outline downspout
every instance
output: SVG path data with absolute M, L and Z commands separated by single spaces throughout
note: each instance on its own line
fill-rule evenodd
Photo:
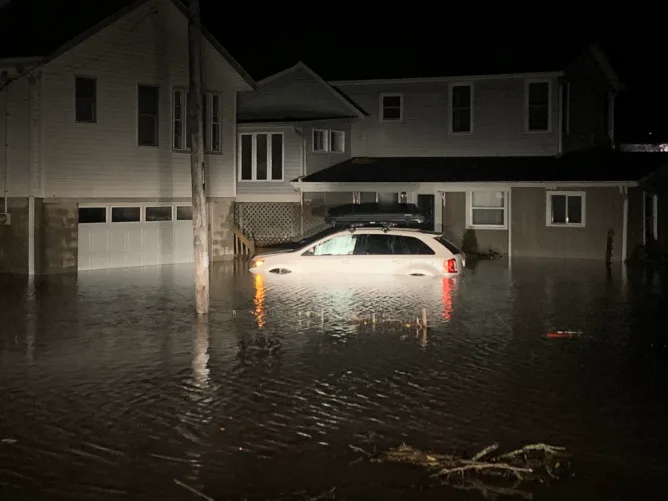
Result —
M 511 266 L 512 252 L 512 192 L 512 188 L 509 188 L 508 195 L 507 211 L 508 225 L 508 252 L 509 266 Z
M 622 242 L 621 259 L 623 264 L 627 262 L 628 248 L 628 187 L 621 187 L 620 190 L 623 196 L 623 217 L 622 238 Z
M 302 128 L 296 124 L 292 126 L 294 131 L 302 140 L 302 146 L 300 158 L 301 162 L 300 177 L 301 178 L 306 175 L 306 138 Z M 299 192 L 300 196 L 300 238 L 303 238 L 304 234 L 304 193 L 300 188 Z
M 8 131 L 9 123 L 9 92 L 8 73 L 5 69 L 0 76 L 0 87 L 4 87 L 5 100 L 3 113 L 4 117 L 3 138 L 3 146 L 4 158 L 3 187 L 4 213 L 8 213 L 8 186 L 9 156 L 8 152 L 9 144 L 8 145 L 9 139 Z

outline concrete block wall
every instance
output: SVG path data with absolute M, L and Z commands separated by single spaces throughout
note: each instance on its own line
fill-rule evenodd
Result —
M 41 274 L 66 273 L 77 271 L 78 263 L 78 204 L 74 201 L 49 201 L 36 205 L 36 222 L 40 223 L 35 232 L 36 236 L 35 248 L 36 262 L 36 273 Z
M 11 216 L 11 224 L 6 226 L 0 226 L 0 273 L 8 273 L 27 274 L 29 270 L 28 268 L 29 244 L 29 217 L 28 198 L 16 198 L 10 197 L 8 200 L 8 211 Z M 0 197 L 0 211 L 4 211 L 4 199 Z
M 233 234 L 232 230 L 234 226 L 234 198 L 211 198 L 209 201 L 210 237 L 211 261 L 221 261 L 234 259 L 234 247 Z

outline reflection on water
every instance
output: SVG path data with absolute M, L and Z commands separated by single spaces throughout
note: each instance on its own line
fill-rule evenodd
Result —
M 623 283 L 621 271 L 585 262 L 514 261 L 511 272 L 503 261 L 483 262 L 459 278 L 379 277 L 365 284 L 355 277 L 250 276 L 243 267 L 221 266 L 212 268 L 212 311 L 207 320 L 198 322 L 193 312 L 192 274 L 189 266 L 80 273 L 80 277 L 52 277 L 32 285 L 18 279 L 0 278 L 0 491 L 2 500 L 196 499 L 198 492 L 215 499 L 305 499 L 333 489 L 337 499 L 475 499 L 433 484 L 423 472 L 394 465 L 371 464 L 358 450 L 381 451 L 405 442 L 419 448 L 441 451 L 475 451 L 496 440 L 508 448 L 532 441 L 566 446 L 575 456 L 577 477 L 537 492 L 536 499 L 660 499 L 667 470 L 663 457 L 666 446 L 668 347 L 666 323 L 658 314 L 665 303 L 664 282 L 631 275 Z M 546 337 L 553 331 L 576 331 L 578 336 Z M 429 329 L 414 328 L 425 310 Z

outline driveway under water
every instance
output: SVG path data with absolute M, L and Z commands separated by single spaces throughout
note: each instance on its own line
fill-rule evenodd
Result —
M 227 265 L 212 268 L 212 312 L 207 324 L 196 322 L 193 313 L 192 272 L 190 265 L 80 273 L 79 277 L 52 277 L 33 286 L 19 279 L 0 276 L 0 497 L 4 500 L 200 500 L 317 499 L 381 500 L 398 499 L 484 499 L 478 494 L 436 484 L 420 467 L 372 463 L 360 450 L 375 454 L 405 442 L 420 449 L 471 454 L 496 441 L 505 450 L 540 441 L 566 447 L 573 456 L 574 476 L 553 485 L 536 487 L 533 499 L 660 499 L 666 492 L 668 436 L 668 325 L 662 312 L 667 294 L 658 280 L 623 275 L 620 268 L 609 274 L 599 263 L 534 261 L 482 262 L 457 279 L 385 278 L 364 285 L 358 277 L 295 279 L 250 277 L 243 266 Z M 425 309 L 429 323 L 426 333 L 383 323 L 391 319 L 414 323 Z M 576 332 L 570 337 L 549 337 L 556 330 Z M 353 315 L 378 321 L 361 327 Z

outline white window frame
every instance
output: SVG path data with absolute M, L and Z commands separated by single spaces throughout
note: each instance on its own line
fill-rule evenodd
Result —
M 474 87 L 472 83 L 459 82 L 457 83 L 452 83 L 449 87 L 449 106 L 448 106 L 450 114 L 449 119 L 449 134 L 460 135 L 469 135 L 473 133 L 474 127 Z M 467 131 L 453 131 L 455 109 L 453 100 L 455 87 L 470 87 L 470 101 L 469 105 L 470 125 L 470 129 Z
M 546 226 L 551 227 L 574 228 L 584 228 L 586 225 L 586 191 L 566 191 L 546 190 L 546 201 L 545 212 Z M 556 196 L 576 197 L 580 197 L 582 201 L 581 204 L 582 223 L 556 223 L 552 222 L 552 196 Z M 568 202 L 566 199 L 566 219 L 568 216 Z
M 404 118 L 404 93 L 381 93 L 379 100 L 379 122 L 402 122 Z M 384 116 L 384 99 L 387 97 L 396 97 L 400 98 L 400 117 L 397 119 L 386 119 Z
M 476 192 L 480 192 L 503 193 L 503 207 L 473 207 L 473 191 L 466 192 L 466 204 L 467 208 L 466 225 L 467 229 L 478 229 L 501 230 L 508 230 L 508 204 L 509 194 L 507 190 L 491 189 L 487 190 L 476 190 Z M 503 224 L 499 225 L 483 224 L 473 224 L 473 211 L 476 209 L 482 209 L 503 210 Z
M 239 182 L 283 182 L 285 178 L 285 140 L 284 133 L 279 131 L 258 131 L 256 132 L 243 132 L 238 134 L 237 157 L 237 178 Z M 257 179 L 257 135 L 267 135 L 267 171 L 268 179 Z M 282 167 L 280 179 L 274 179 L 270 177 L 272 174 L 272 135 L 280 135 L 282 144 Z M 252 171 L 251 179 L 242 179 L 242 138 L 245 136 L 251 136 L 252 140 L 251 144 L 252 158 L 251 167 Z
M 188 98 L 188 89 L 184 87 L 176 86 L 172 88 L 171 109 L 171 139 L 170 139 L 172 151 L 187 153 L 192 150 L 188 145 L 188 135 L 189 131 L 188 124 L 189 117 Z M 222 97 L 221 93 L 213 91 L 203 91 L 203 103 L 206 108 L 203 112 L 207 118 L 203 132 L 205 153 L 210 154 L 222 154 Z M 183 100 L 182 105 L 183 112 L 181 142 L 182 140 L 182 148 L 177 148 L 174 141 L 175 133 L 175 115 L 176 93 L 180 92 Z M 212 150 L 214 124 L 213 119 L 213 97 L 218 96 L 219 108 L 218 137 L 218 150 Z
M 346 136 L 345 131 L 339 130 L 329 130 L 328 137 L 328 146 L 329 152 L 337 154 L 345 153 L 346 149 Z M 341 144 L 342 150 L 334 150 L 332 140 L 335 135 L 341 135 Z
M 136 86 L 135 91 L 135 124 L 136 128 L 135 133 L 135 141 L 137 146 L 141 148 L 160 148 L 160 126 L 161 112 L 160 108 L 161 90 L 161 85 L 139 82 Z M 155 118 L 155 128 L 156 140 L 155 144 L 140 144 L 139 139 L 139 87 L 151 87 L 157 89 L 157 106 Z
M 325 153 L 329 151 L 329 131 L 325 129 L 318 129 L 314 128 L 312 131 L 312 151 L 315 153 Z M 323 147 L 322 149 L 316 149 L 316 144 L 315 137 L 317 133 L 322 133 L 323 137 L 322 143 Z
M 552 96 L 552 80 L 548 79 L 530 79 L 525 80 L 524 117 L 524 129 L 526 134 L 548 134 L 552 132 L 553 107 Z M 529 121 L 530 103 L 529 99 L 530 95 L 530 88 L 531 84 L 536 84 L 539 83 L 546 83 L 548 86 L 548 106 L 547 129 L 535 130 L 529 130 Z

